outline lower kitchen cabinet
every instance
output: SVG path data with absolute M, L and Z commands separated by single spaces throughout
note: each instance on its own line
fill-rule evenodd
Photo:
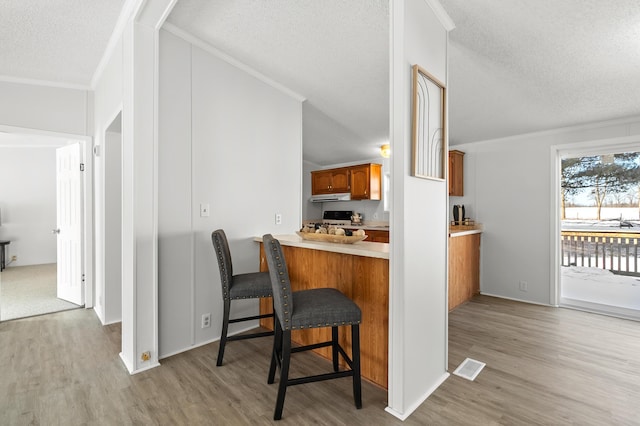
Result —
M 449 236 L 449 284 L 448 307 L 451 310 L 463 303 L 467 301 L 480 292 L 480 275 L 479 271 L 480 259 L 480 233 L 470 234 L 471 235 L 455 236 Z
M 366 240 L 367 241 L 372 242 L 376 242 L 389 243 L 389 231 L 375 230 L 367 230 L 365 231 L 368 236 Z
M 364 231 L 366 232 L 367 237 L 365 241 L 370 242 L 374 242 L 389 243 L 389 231 L 385 230 L 372 230 L 368 229 Z M 355 231 L 359 228 L 346 228 L 352 231 Z

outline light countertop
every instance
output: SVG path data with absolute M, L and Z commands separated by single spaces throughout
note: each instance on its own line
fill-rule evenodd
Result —
M 375 230 L 385 231 L 389 231 L 389 226 L 387 225 L 373 225 L 367 224 L 355 225 L 353 224 L 348 226 L 344 226 L 344 228 L 351 229 Z
M 290 246 L 337 253 L 359 256 L 385 259 L 389 259 L 389 244 L 373 242 L 362 241 L 351 244 L 334 243 L 326 242 L 304 240 L 297 235 L 291 234 L 285 235 L 273 235 L 279 241 L 282 246 Z M 254 237 L 254 241 L 258 242 L 262 242 L 262 237 Z
M 482 233 L 483 229 L 482 224 L 477 224 L 473 225 L 454 225 L 450 226 L 449 231 L 449 237 L 458 237 L 475 234 Z

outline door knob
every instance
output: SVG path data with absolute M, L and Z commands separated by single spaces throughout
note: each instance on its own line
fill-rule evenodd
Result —
M 53 229 L 52 232 L 54 234 L 58 234 L 60 233 L 60 229 Z

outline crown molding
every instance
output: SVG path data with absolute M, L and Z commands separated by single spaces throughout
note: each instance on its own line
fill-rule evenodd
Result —
M 126 25 L 129 20 L 140 8 L 144 0 L 126 0 L 122 8 L 113 30 L 106 48 L 94 73 L 91 80 L 90 85 L 91 90 L 95 90 L 98 82 L 104 71 L 114 51 L 124 32 Z
M 452 149 L 462 148 L 465 146 L 478 146 L 484 144 L 488 144 L 506 142 L 516 142 L 529 140 L 533 138 L 547 137 L 566 134 L 586 130 L 590 130 L 619 125 L 623 125 L 640 124 L 640 116 L 636 115 L 614 119 L 590 122 L 588 123 L 562 127 L 551 129 L 508 136 L 497 138 L 481 140 L 452 145 L 448 147 Z
M 12 76 L 0 75 L 0 81 L 2 82 L 32 85 L 59 88 L 79 90 L 86 91 L 91 90 L 91 87 L 87 85 L 76 84 L 61 82 L 43 80 L 24 78 L 14 77 Z
M 447 32 L 448 32 L 456 28 L 455 24 L 451 18 L 442 6 L 438 0 L 425 0 Z

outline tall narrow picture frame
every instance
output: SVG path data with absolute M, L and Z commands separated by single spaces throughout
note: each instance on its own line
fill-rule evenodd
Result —
M 446 96 L 446 89 L 444 84 L 418 65 L 413 65 L 412 69 L 413 83 L 413 121 L 412 125 L 413 161 L 412 174 L 416 177 L 428 179 L 444 180 L 446 147 L 446 118 L 445 114 Z

